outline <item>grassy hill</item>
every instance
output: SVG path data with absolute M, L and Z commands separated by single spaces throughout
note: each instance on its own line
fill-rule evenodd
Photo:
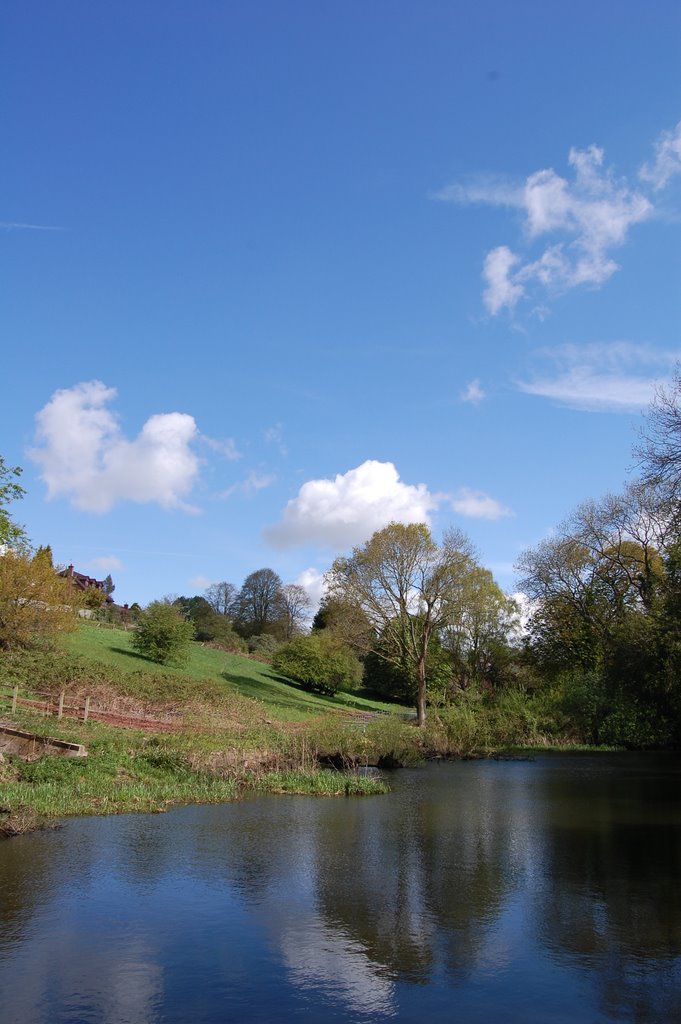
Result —
M 152 672 L 157 686 L 163 687 L 163 677 L 167 678 L 169 693 L 191 697 L 194 679 L 197 693 L 206 698 L 211 691 L 217 696 L 222 689 L 259 701 L 271 717 L 286 721 L 301 721 L 324 714 L 355 711 L 409 713 L 410 709 L 373 700 L 358 693 L 339 693 L 332 697 L 309 693 L 292 681 L 273 671 L 270 666 L 246 657 L 209 648 L 196 643 L 192 644 L 189 663 L 181 668 L 158 665 L 133 650 L 130 642 L 131 634 L 122 630 L 101 629 L 91 625 L 81 625 L 76 632 L 65 638 L 64 645 L 69 652 L 110 667 L 118 674 L 136 674 Z

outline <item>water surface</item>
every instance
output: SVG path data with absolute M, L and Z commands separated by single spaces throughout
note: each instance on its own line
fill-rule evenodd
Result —
M 391 775 L 395 791 L 387 797 L 338 799 L 264 797 L 219 807 L 186 807 L 161 815 L 75 819 L 58 830 L 0 842 L 0 1005 L 3 1024 L 147 1024 L 183 1022 L 364 1022 L 433 1020 L 535 1024 L 626 1021 L 659 1024 L 681 1020 L 681 760 L 657 755 L 553 755 L 530 762 L 474 762 L 432 765 Z

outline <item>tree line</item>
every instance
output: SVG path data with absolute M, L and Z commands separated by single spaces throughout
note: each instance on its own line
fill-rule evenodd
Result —
M 549 538 L 524 552 L 517 563 L 521 589 L 532 603 L 527 630 L 519 629 L 519 609 L 478 561 L 469 539 L 460 530 L 449 530 L 438 544 L 426 524 L 389 524 L 351 552 L 336 559 L 326 575 L 325 598 L 310 624 L 311 602 L 302 585 L 284 583 L 274 570 L 265 567 L 249 574 L 239 588 L 226 581 L 213 584 L 203 594 L 152 602 L 145 610 L 131 609 L 139 624 L 133 641 L 141 652 L 157 660 L 181 660 L 192 638 L 264 657 L 285 676 L 326 694 L 362 686 L 373 694 L 413 705 L 420 726 L 432 710 L 465 704 L 479 710 L 496 703 L 532 714 L 546 736 L 639 747 L 680 743 L 681 738 L 681 372 L 678 368 L 671 386 L 658 392 L 635 452 L 640 474 L 620 492 L 580 503 Z M 8 467 L 0 457 L 0 544 L 15 554 L 0 560 L 0 648 L 27 642 L 42 629 L 65 628 L 66 591 L 60 589 L 45 551 L 31 552 L 24 533 L 8 512 L 8 505 L 22 497 L 18 467 Z
M 519 561 L 520 586 L 534 603 L 526 645 L 526 659 L 541 685 L 553 693 L 558 706 L 586 741 L 621 744 L 634 747 L 677 744 L 681 741 L 681 394 L 681 373 L 678 369 L 670 387 L 659 390 L 634 453 L 641 474 L 619 493 L 580 503 L 547 540 L 524 552 Z

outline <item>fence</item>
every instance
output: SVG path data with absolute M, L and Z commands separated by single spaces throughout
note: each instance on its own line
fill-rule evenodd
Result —
M 121 714 L 93 707 L 91 696 L 85 696 L 81 705 L 67 705 L 65 690 L 58 694 L 36 691 L 32 691 L 32 697 L 19 696 L 19 687 L 15 685 L 12 689 L 0 689 L 0 704 L 5 701 L 10 704 L 12 717 L 16 714 L 18 706 L 24 707 L 30 710 L 55 715 L 61 720 L 64 716 L 80 719 L 85 722 L 91 719 L 110 724 L 164 732 L 173 731 L 181 726 L 179 722 L 171 722 L 153 718 Z M 33 698 L 47 698 L 45 701 Z
M 17 706 L 21 705 L 36 710 L 42 710 L 55 715 L 60 719 L 66 714 L 70 717 L 77 717 L 87 721 L 90 716 L 90 708 L 91 696 L 85 696 L 83 706 L 66 705 L 65 700 L 66 695 L 64 690 L 57 695 L 49 693 L 35 691 L 33 696 L 49 698 L 44 701 L 19 696 L 19 687 L 15 685 L 11 691 L 4 691 L 0 689 L 0 700 L 7 700 L 11 702 L 11 715 L 16 714 Z

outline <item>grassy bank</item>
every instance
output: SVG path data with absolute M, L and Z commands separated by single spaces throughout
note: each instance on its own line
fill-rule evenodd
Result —
M 381 793 L 387 789 L 382 778 L 357 771 L 364 766 L 392 767 L 413 764 L 430 756 L 457 757 L 503 749 L 546 747 L 562 738 L 544 733 L 541 719 L 523 694 L 511 693 L 491 704 L 475 694 L 463 694 L 455 707 L 431 711 L 424 730 L 406 719 L 409 709 L 374 701 L 364 694 L 352 693 L 326 697 L 308 693 L 261 662 L 194 644 L 188 665 L 182 669 L 155 665 L 131 650 L 129 633 L 84 626 L 68 638 L 61 653 L 37 651 L 0 657 L 0 687 L 19 686 L 22 695 L 66 692 L 66 704 L 81 704 L 89 694 L 93 708 L 128 716 L 150 716 L 174 726 L 171 730 L 114 727 L 94 720 L 57 719 L 20 707 L 12 722 L 30 732 L 84 744 L 88 759 L 43 758 L 30 764 L 11 757 L 0 760 L 0 834 L 12 834 L 67 815 L 160 811 L 177 802 L 224 802 L 250 792 L 297 793 L 328 795 Z
M 196 802 L 215 803 L 235 799 L 249 792 L 300 793 L 326 795 L 359 795 L 386 792 L 385 782 L 378 777 L 321 768 L 320 757 L 353 744 L 333 737 L 348 732 L 360 740 L 367 727 L 363 716 L 385 712 L 390 707 L 357 694 L 340 694 L 332 698 L 313 695 L 272 672 L 267 664 L 193 644 L 190 662 L 183 670 L 155 665 L 131 651 L 128 634 L 85 626 L 66 640 L 63 652 L 37 651 L 1 656 L 0 686 L 19 686 L 22 697 L 65 691 L 67 705 L 82 705 L 85 696 L 91 696 L 93 708 L 129 716 L 153 716 L 176 724 L 173 733 L 110 726 L 101 722 L 54 718 L 20 706 L 11 720 L 14 726 L 37 734 L 82 743 L 88 751 L 87 759 L 44 757 L 32 763 L 6 756 L 0 763 L 0 834 L 11 835 L 68 815 L 160 811 L 176 803 Z M 367 756 L 352 759 L 352 765 L 367 762 Z M 7 702 L 0 713 L 9 722 Z M 364 738 L 359 745 L 370 751 Z

